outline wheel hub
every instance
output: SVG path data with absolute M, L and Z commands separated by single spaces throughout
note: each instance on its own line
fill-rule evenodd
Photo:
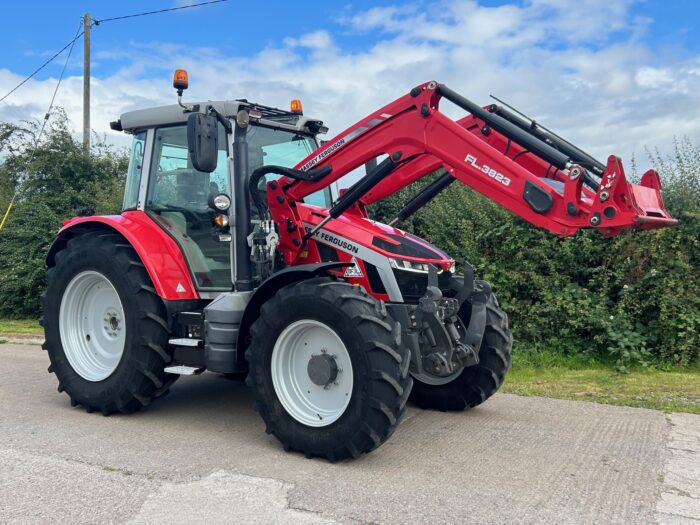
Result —
M 322 427 L 330 425 L 341 417 L 349 405 L 353 392 L 353 368 L 350 354 L 343 341 L 332 327 L 313 319 L 301 319 L 290 324 L 280 333 L 274 346 L 271 358 L 271 376 L 275 392 L 280 402 L 288 414 L 297 421 L 309 427 Z
M 307 365 L 307 370 L 309 377 L 313 383 L 319 386 L 328 386 L 336 380 L 339 369 L 335 357 L 323 352 L 322 354 L 314 355 L 313 354 Z
M 115 337 L 119 334 L 117 333 L 122 330 L 122 322 L 121 317 L 117 311 L 113 309 L 109 309 L 105 314 L 103 318 L 104 323 L 103 328 L 106 334 L 111 337 Z

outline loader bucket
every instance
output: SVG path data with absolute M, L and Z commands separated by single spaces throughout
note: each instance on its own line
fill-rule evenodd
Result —
M 677 224 L 677 220 L 670 216 L 664 206 L 660 191 L 660 187 L 658 175 L 655 171 L 649 170 L 643 177 L 640 185 L 630 184 L 632 195 L 637 206 L 641 212 L 638 216 L 638 221 L 641 229 L 649 229 L 662 227 Z
M 614 224 L 603 232 L 607 235 L 613 235 L 626 228 L 645 229 L 656 229 L 675 225 L 678 221 L 669 214 L 664 205 L 661 193 L 661 185 L 659 177 L 655 170 L 648 170 L 642 177 L 639 184 L 630 183 L 626 181 L 620 158 L 611 156 L 601 182 L 601 187 L 598 196 L 607 189 L 611 195 L 611 199 L 620 209 L 620 216 L 618 221 L 613 220 Z M 604 214 L 608 208 L 601 203 L 600 207 Z

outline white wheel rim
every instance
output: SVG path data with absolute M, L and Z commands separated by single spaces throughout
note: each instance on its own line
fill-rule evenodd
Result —
M 60 338 L 64 352 L 71 366 L 76 373 L 88 381 L 96 382 L 106 379 L 115 371 L 123 355 L 126 335 L 126 324 L 123 307 L 116 289 L 104 275 L 96 271 L 83 271 L 75 276 L 67 285 L 62 298 L 59 315 Z
M 343 342 L 333 329 L 318 321 L 308 319 L 294 322 L 285 328 L 277 339 L 271 356 L 271 374 L 274 388 L 278 398 L 289 415 L 302 424 L 313 427 L 322 427 L 330 425 L 341 417 L 349 405 L 353 390 L 353 370 L 350 356 Z M 333 381 L 324 386 L 315 384 L 309 375 L 308 366 L 311 358 L 323 354 L 330 355 L 335 361 L 338 371 Z

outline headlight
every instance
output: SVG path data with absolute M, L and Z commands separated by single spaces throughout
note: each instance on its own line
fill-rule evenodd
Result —
M 220 211 L 225 211 L 229 209 L 231 205 L 231 200 L 229 196 L 225 194 L 218 194 L 210 198 L 209 206 L 213 209 Z
M 402 259 L 389 258 L 390 266 L 395 269 L 415 272 L 420 273 L 428 273 L 430 265 L 427 263 L 416 262 Z M 456 270 L 454 260 L 449 267 L 449 273 L 454 274 Z M 437 274 L 443 274 L 443 268 L 436 264 Z
M 424 273 L 428 273 L 429 269 L 429 265 L 425 263 L 416 262 L 407 260 L 390 258 L 389 260 L 391 267 L 396 269 L 417 272 Z

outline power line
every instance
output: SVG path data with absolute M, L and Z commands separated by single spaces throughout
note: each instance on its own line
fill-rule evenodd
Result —
M 175 11 L 185 9 L 225 2 L 229 0 L 212 0 L 205 2 L 172 8 L 115 17 L 102 19 L 94 19 L 93 24 L 98 25 L 101 23 L 149 15 Z M 79 32 L 76 36 L 63 47 L 43 63 L 35 70 L 3 96 L 0 98 L 0 102 L 2 102 L 13 93 L 41 71 L 63 53 L 67 48 L 72 47 L 75 41 L 83 35 L 83 32 Z
M 56 86 L 50 103 L 47 111 L 45 115 L 43 124 L 35 142 L 35 151 L 49 117 L 50 113 L 53 108 L 55 100 L 63 78 L 76 41 L 83 33 L 79 30 L 82 25 L 82 20 L 78 27 L 75 38 L 72 41 L 69 50 Z
M 5 101 L 4 100 L 37 74 L 42 70 L 60 55 L 68 48 L 72 46 L 76 40 L 82 36 L 83 32 L 81 31 L 70 41 L 62 48 L 35 70 L 0 99 L 0 102 Z
M 56 98 L 59 89 L 67 67 L 75 42 L 83 33 L 79 30 L 82 26 L 82 20 L 77 29 L 76 37 L 69 43 L 70 47 L 56 86 L 54 90 L 52 98 L 46 113 L 40 130 L 35 139 L 33 151 L 28 161 L 25 166 L 29 167 L 35 158 L 40 140 L 43 134 Z M 19 185 L 19 180 L 14 190 L 12 198 L 5 213 L 0 220 L 0 232 L 4 226 L 13 207 L 17 194 L 17 189 Z M 2 100 L 4 103 L 4 96 Z
M 137 17 L 162 13 L 175 11 L 190 8 L 220 3 L 228 1 L 229 0 L 212 0 L 206 2 L 171 8 L 153 11 L 134 14 L 102 19 L 95 19 L 93 24 L 98 25 L 102 23 L 107 22 Z

